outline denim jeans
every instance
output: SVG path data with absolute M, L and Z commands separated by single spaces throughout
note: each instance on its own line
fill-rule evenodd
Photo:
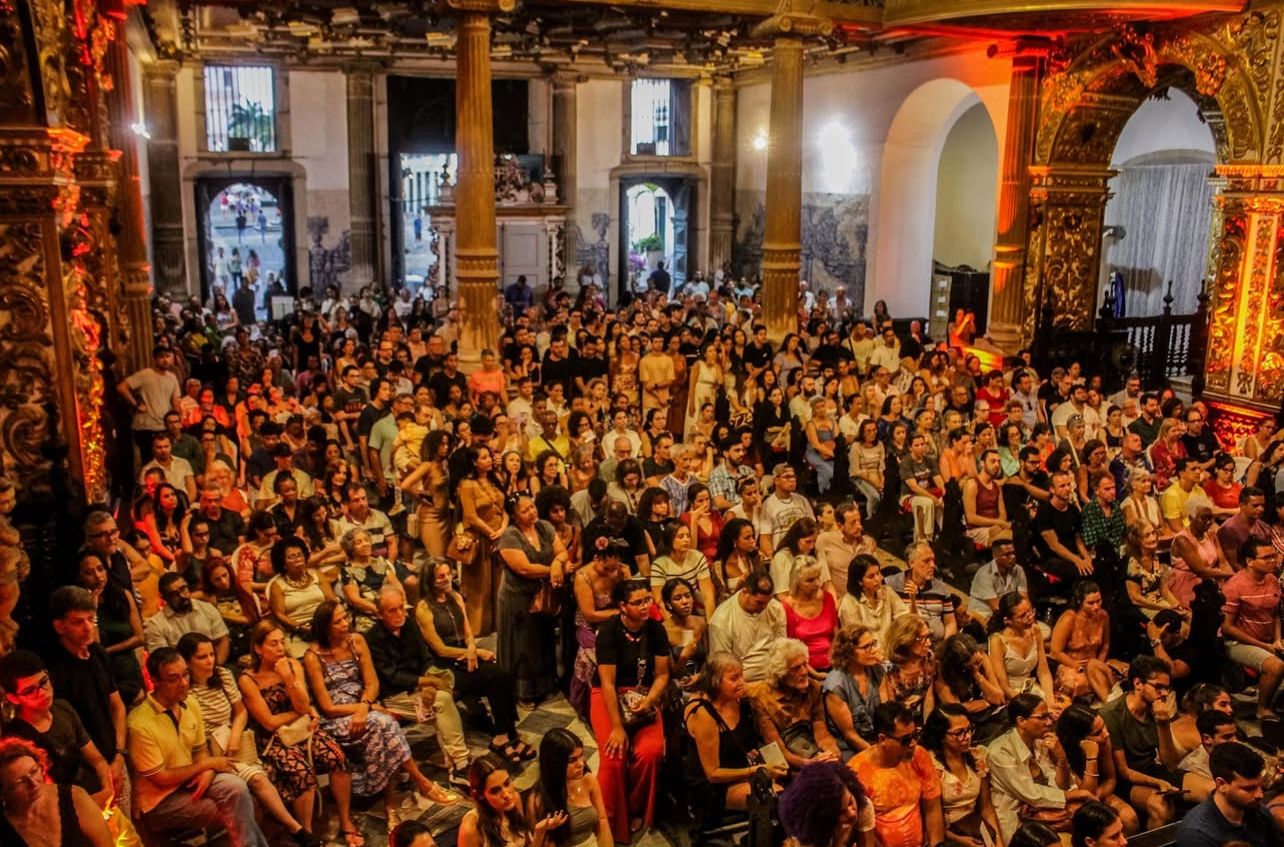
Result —
M 249 788 L 243 780 L 233 774 L 216 773 L 202 799 L 195 800 L 190 789 L 184 786 L 170 794 L 143 816 L 148 827 L 160 833 L 195 828 L 206 828 L 221 825 L 226 829 L 232 847 L 268 847 L 268 843 L 256 822 L 254 805 Z

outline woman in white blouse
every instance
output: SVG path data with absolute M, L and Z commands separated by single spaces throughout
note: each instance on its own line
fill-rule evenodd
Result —
M 866 626 L 876 633 L 882 643 L 887 643 L 888 630 L 893 619 L 909 611 L 908 606 L 892 589 L 885 585 L 878 560 L 871 555 L 863 554 L 853 559 L 848 573 L 847 590 L 838 607 L 839 621 L 844 628 L 860 625 Z

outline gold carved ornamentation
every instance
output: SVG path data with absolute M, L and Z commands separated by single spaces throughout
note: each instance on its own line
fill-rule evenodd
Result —
M 0 443 L 4 472 L 25 489 L 41 482 L 50 467 L 41 450 L 47 438 L 47 404 L 54 402 L 54 372 L 49 310 L 44 288 L 47 270 L 46 259 L 45 224 L 33 222 L 0 223 Z

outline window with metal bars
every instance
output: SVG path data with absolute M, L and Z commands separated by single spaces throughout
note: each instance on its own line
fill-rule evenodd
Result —
M 207 149 L 212 152 L 271 152 L 276 150 L 274 68 L 267 66 L 227 65 L 206 65 L 204 71 L 205 113 Z
M 688 81 L 661 79 L 639 79 L 633 81 L 631 88 L 631 141 L 630 152 L 635 155 L 681 156 L 690 154 L 689 134 L 690 86 Z

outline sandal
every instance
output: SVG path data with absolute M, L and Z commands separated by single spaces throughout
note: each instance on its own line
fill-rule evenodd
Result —
M 499 744 L 492 742 L 488 748 L 490 752 L 511 763 L 520 764 L 523 760 L 521 750 L 512 741 L 505 744 Z
M 537 750 L 533 747 L 520 739 L 509 746 L 515 749 L 519 761 L 530 761 L 537 757 Z
M 389 835 L 398 827 L 401 822 L 401 817 L 399 811 L 391 806 L 386 807 L 387 829 Z
M 365 843 L 364 836 L 356 830 L 340 830 L 340 834 L 343 835 L 347 847 L 364 847 Z

